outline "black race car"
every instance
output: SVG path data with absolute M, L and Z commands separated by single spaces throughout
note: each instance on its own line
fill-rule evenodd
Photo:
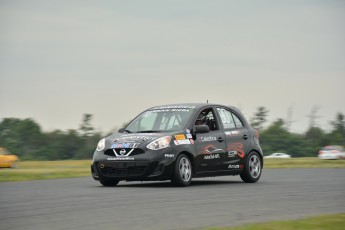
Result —
M 193 177 L 202 177 L 226 175 L 240 175 L 243 181 L 249 183 L 257 182 L 261 175 L 263 164 L 263 155 L 258 138 L 258 132 L 252 128 L 239 110 L 234 107 L 230 107 L 214 104 L 175 104 L 153 107 L 143 112 L 130 122 L 124 129 L 120 129 L 119 132 L 100 140 L 94 153 L 91 168 L 93 178 L 105 186 L 115 186 L 121 181 L 171 180 L 175 184 L 179 186 L 185 186 L 189 185 Z

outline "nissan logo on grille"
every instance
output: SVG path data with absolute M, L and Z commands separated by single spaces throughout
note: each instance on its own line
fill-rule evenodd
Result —
M 126 154 L 126 150 L 125 149 L 121 149 L 119 153 L 121 154 L 119 155 L 123 155 Z

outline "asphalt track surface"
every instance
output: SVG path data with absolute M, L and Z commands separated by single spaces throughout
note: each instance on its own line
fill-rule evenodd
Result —
M 103 187 L 97 182 L 90 178 L 82 178 L 0 183 L 0 229 L 8 230 L 13 229 L 34 230 L 77 229 L 85 230 L 92 229 L 197 229 L 213 226 L 229 226 L 273 220 L 293 219 L 322 214 L 345 212 L 345 169 L 265 169 L 259 183 L 251 184 L 243 183 L 238 176 L 194 179 L 190 187 L 181 188 L 172 186 L 167 182 L 122 182 L 116 187 Z

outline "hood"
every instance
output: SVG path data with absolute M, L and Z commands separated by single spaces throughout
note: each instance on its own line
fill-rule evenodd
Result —
M 121 133 L 116 133 L 106 138 L 107 142 L 106 146 L 108 149 L 111 148 L 136 148 L 141 147 L 141 148 L 147 145 L 154 140 L 158 138 L 170 134 L 164 133 L 127 133 L 125 134 Z

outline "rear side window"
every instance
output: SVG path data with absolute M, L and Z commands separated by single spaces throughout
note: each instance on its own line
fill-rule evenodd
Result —
M 222 108 L 217 108 L 217 110 L 221 119 L 221 121 L 223 125 L 224 129 L 229 129 L 240 128 L 244 127 L 242 122 L 237 115 L 236 115 L 230 111 Z
M 243 127 L 243 123 L 241 121 L 238 117 L 238 116 L 233 113 L 232 112 L 233 119 L 234 117 L 235 124 L 237 128 L 242 128 Z
M 226 110 L 222 108 L 217 108 L 217 110 L 221 119 L 221 121 L 223 125 L 224 129 L 231 129 L 236 128 L 236 126 L 233 118 L 230 111 Z

